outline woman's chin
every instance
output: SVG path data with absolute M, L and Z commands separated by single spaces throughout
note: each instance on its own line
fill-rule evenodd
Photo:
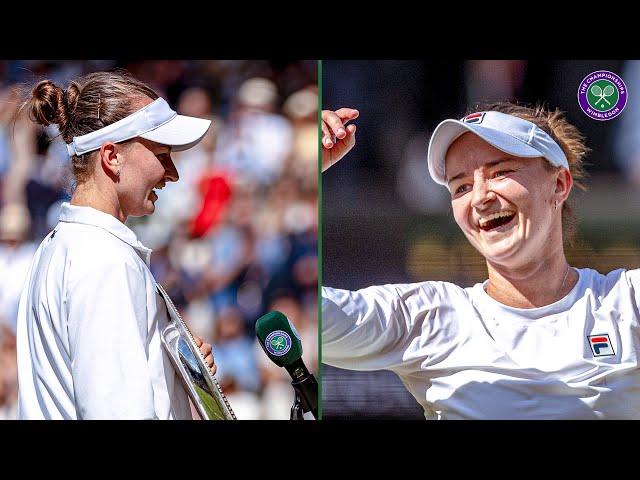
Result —
M 153 201 L 146 199 L 140 206 L 133 211 L 129 212 L 126 216 L 135 217 L 141 217 L 153 214 L 155 210 L 155 205 Z
M 487 261 L 494 263 L 502 263 L 514 259 L 521 250 L 521 242 L 517 239 L 510 236 L 497 241 L 489 243 L 483 243 L 478 250 Z

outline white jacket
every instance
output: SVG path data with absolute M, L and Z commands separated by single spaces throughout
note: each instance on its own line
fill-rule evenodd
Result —
M 150 250 L 142 245 L 131 230 L 113 216 L 89 207 L 81 207 L 63 203 L 58 225 L 42 242 L 35 254 L 20 301 L 17 328 L 17 347 L 19 390 L 19 419 L 191 419 L 188 398 L 161 344 L 160 333 L 168 322 L 165 304 L 155 289 L 156 283 L 149 269 Z

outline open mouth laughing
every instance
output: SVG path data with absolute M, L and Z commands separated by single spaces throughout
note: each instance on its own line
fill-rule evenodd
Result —
M 507 224 L 512 221 L 516 217 L 516 213 L 510 210 L 504 210 L 502 211 L 496 212 L 485 216 L 481 216 L 478 220 L 478 226 L 481 230 L 485 231 L 489 231 L 497 228 Z
M 159 184 L 155 186 L 152 190 L 149 195 L 149 198 L 153 200 L 157 200 L 158 199 L 158 195 L 156 192 L 156 190 L 162 190 L 160 189 L 164 188 L 165 184 L 163 183 L 164 184 Z

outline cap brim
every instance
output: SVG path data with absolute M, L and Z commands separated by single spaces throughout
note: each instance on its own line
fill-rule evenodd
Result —
M 434 132 L 429 143 L 428 152 L 428 168 L 433 180 L 442 185 L 448 185 L 445 170 L 445 159 L 447 151 L 453 142 L 464 133 L 469 132 L 474 133 L 491 145 L 504 152 L 518 157 L 535 157 L 544 156 L 544 154 L 520 140 L 510 135 L 492 128 L 488 128 L 478 124 L 471 124 L 452 119 L 448 119 L 440 123 Z
M 176 115 L 173 119 L 155 129 L 140 135 L 141 137 L 154 142 L 170 146 L 172 147 L 172 151 L 183 151 L 191 148 L 201 141 L 207 132 L 211 125 L 211 120 L 180 115 Z

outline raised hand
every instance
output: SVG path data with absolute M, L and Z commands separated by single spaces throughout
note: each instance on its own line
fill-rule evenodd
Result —
M 342 108 L 335 111 L 327 110 L 322 110 L 322 170 L 323 172 L 342 158 L 352 149 L 355 144 L 355 139 L 356 125 L 352 124 L 347 126 L 348 122 L 357 118 L 359 114 L 358 110 L 347 108 Z

